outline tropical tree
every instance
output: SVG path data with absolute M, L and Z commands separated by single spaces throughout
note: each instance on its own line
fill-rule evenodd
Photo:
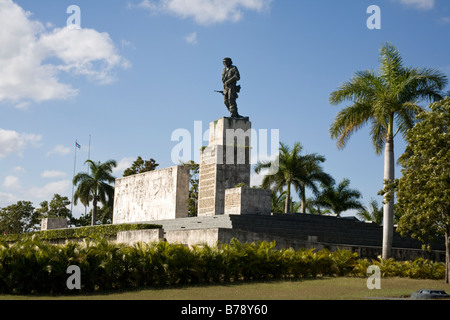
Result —
M 330 128 L 331 137 L 337 140 L 338 147 L 343 148 L 353 133 L 365 125 L 370 123 L 372 142 L 377 154 L 381 154 L 384 146 L 385 154 L 384 184 L 392 183 L 394 179 L 394 138 L 399 132 L 405 135 L 408 129 L 414 126 L 414 118 L 422 109 L 417 103 L 424 99 L 434 101 L 442 99 L 441 92 L 448 82 L 446 76 L 440 72 L 429 68 L 416 68 L 404 67 L 401 56 L 396 48 L 391 44 L 387 43 L 380 49 L 380 67 L 378 72 L 371 70 L 357 72 L 351 80 L 343 84 L 329 96 L 331 105 L 337 105 L 345 101 L 352 101 L 352 105 L 345 108 L 339 112 Z M 382 256 L 385 260 L 390 257 L 392 248 L 394 197 L 390 194 L 386 194 L 390 201 L 385 200 L 383 215 L 383 245 Z
M 371 221 L 377 224 L 378 225 L 382 225 L 383 219 L 383 208 L 379 206 L 378 202 L 374 199 L 371 199 L 370 204 L 368 209 L 364 208 L 357 213 L 356 216 L 364 220 L 365 221 Z
M 308 213 L 308 214 L 321 215 L 328 214 L 332 212 L 330 210 L 325 208 L 318 203 L 316 202 L 316 198 L 307 198 L 306 203 L 306 209 Z M 318 196 L 317 194 L 316 197 Z
M 104 163 L 87 160 L 85 163 L 89 164 L 90 173 L 84 173 L 86 172 L 78 173 L 73 179 L 73 184 L 78 186 L 74 194 L 74 204 L 76 205 L 78 200 L 87 207 L 92 200 L 93 204 L 91 225 L 95 225 L 97 221 L 97 206 L 99 201 L 105 206 L 113 207 L 114 193 L 114 188 L 111 184 L 115 182 L 115 179 L 112 175 L 112 170 L 117 166 L 117 162 L 114 160 L 110 160 Z
M 71 203 L 69 199 L 65 196 L 62 196 L 58 194 L 55 194 L 50 202 L 46 201 L 46 200 L 40 203 L 40 208 L 36 209 L 36 213 L 40 215 L 40 218 L 66 218 L 69 224 L 74 224 L 74 219 L 72 215 L 71 211 L 68 207 Z
M 318 192 L 318 182 L 328 184 L 334 180 L 322 170 L 320 163 L 325 161 L 325 157 L 315 154 L 300 155 L 303 148 L 301 144 L 297 141 L 292 150 L 286 145 L 280 142 L 280 152 L 277 160 L 279 169 L 274 175 L 267 175 L 263 178 L 262 185 L 263 188 L 273 188 L 272 190 L 280 193 L 280 197 L 285 187 L 286 189 L 285 207 L 284 212 L 287 213 L 291 212 L 291 186 L 300 194 L 302 202 L 302 213 L 305 208 L 304 204 L 306 200 L 305 193 L 306 187 L 311 188 L 314 192 Z M 255 168 L 255 172 L 259 174 L 264 169 L 270 168 L 274 165 L 270 161 L 258 163 Z
M 315 195 L 318 195 L 320 191 L 318 183 L 322 185 L 327 186 L 334 184 L 334 179 L 328 173 L 324 172 L 320 164 L 326 161 L 325 157 L 320 155 L 314 154 L 308 154 L 302 157 L 303 165 L 303 169 L 301 177 L 299 178 L 300 182 L 300 189 L 299 191 L 301 203 L 301 213 L 305 214 L 307 205 L 306 192 L 306 188 L 311 189 Z
M 446 283 L 450 283 L 450 132 L 450 97 L 429 106 L 432 110 L 420 113 L 417 118 L 419 121 L 413 129 L 409 130 L 406 137 L 408 144 L 405 152 L 399 160 L 403 167 L 402 176 L 397 182 L 398 194 L 398 208 L 403 212 L 399 222 L 398 231 L 405 235 L 410 235 L 427 244 L 431 243 L 438 235 L 445 236 L 446 254 Z
M 327 186 L 323 186 L 323 189 L 319 195 L 315 199 L 314 203 L 322 208 L 329 208 L 332 212 L 338 216 L 345 211 L 353 209 L 362 210 L 365 208 L 360 201 L 361 194 L 358 190 L 350 188 L 350 179 L 343 179 L 336 187 L 335 183 Z
M 143 160 L 141 156 L 138 156 L 138 157 L 133 163 L 131 167 L 127 168 L 124 172 L 123 177 L 125 177 L 133 175 L 151 171 L 153 171 L 160 165 L 152 158 L 148 160 Z
M 39 219 L 39 214 L 35 210 L 31 202 L 27 201 L 18 201 L 17 203 L 0 209 L 0 234 L 20 234 L 29 232 L 34 231 L 38 229 Z
M 198 216 L 198 203 L 199 181 L 199 164 L 195 163 L 195 162 L 191 160 L 181 164 L 184 166 L 187 166 L 189 169 L 189 185 L 190 187 L 189 192 L 188 213 L 190 217 Z

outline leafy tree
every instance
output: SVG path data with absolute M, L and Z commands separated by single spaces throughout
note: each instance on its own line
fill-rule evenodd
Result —
M 73 217 L 69 208 L 68 207 L 71 203 L 69 199 L 66 197 L 58 194 L 54 194 L 53 198 L 50 202 L 44 201 L 40 203 L 40 208 L 36 209 L 37 214 L 39 214 L 41 218 L 66 218 L 70 224 L 74 223 L 73 222 Z
M 296 142 L 292 150 L 286 145 L 280 142 L 280 151 L 278 159 L 279 169 L 274 175 L 269 175 L 265 176 L 262 183 L 262 187 L 267 189 L 272 187 L 274 192 L 279 192 L 282 196 L 283 189 L 286 188 L 285 208 L 283 212 L 287 213 L 291 212 L 291 187 L 293 186 L 300 195 L 302 202 L 302 212 L 304 213 L 305 208 L 304 204 L 306 200 L 305 193 L 306 187 L 311 188 L 314 192 L 318 192 L 317 182 L 328 184 L 334 180 L 327 174 L 323 172 L 320 163 L 326 161 L 323 156 L 312 154 L 300 155 L 303 148 L 299 142 Z M 255 173 L 260 173 L 263 169 L 272 167 L 273 163 L 269 162 L 259 162 L 255 168 Z
M 198 203 L 199 181 L 199 164 L 195 163 L 195 162 L 191 160 L 189 161 L 181 164 L 190 168 L 190 178 L 189 183 L 190 181 L 189 198 L 189 206 L 188 208 L 189 216 L 194 217 L 192 216 L 197 216 L 198 212 Z
M 416 103 L 425 99 L 436 101 L 442 99 L 441 91 L 447 85 L 447 79 L 445 75 L 438 71 L 426 68 L 416 68 L 404 67 L 402 59 L 398 51 L 392 44 L 387 43 L 381 47 L 380 56 L 380 67 L 378 73 L 372 70 L 362 71 L 357 72 L 351 80 L 343 84 L 330 95 L 330 104 L 337 105 L 347 100 L 354 103 L 350 106 L 345 108 L 339 112 L 330 128 L 331 137 L 337 139 L 338 148 L 343 148 L 353 133 L 365 125 L 370 123 L 372 140 L 376 153 L 381 155 L 384 145 L 385 151 L 384 184 L 394 182 L 394 138 L 398 132 L 405 135 L 408 129 L 412 128 L 414 124 L 414 116 L 423 109 Z M 393 234 L 393 227 L 394 199 L 391 195 L 390 201 L 385 201 L 384 209 L 383 238 L 383 259 L 389 258 L 391 254 Z
M 334 184 L 324 187 L 320 194 L 315 199 L 315 204 L 323 208 L 327 208 L 331 210 L 335 214 L 339 217 L 341 213 L 351 209 L 357 209 L 362 210 L 365 208 L 359 200 L 361 198 L 361 194 L 358 190 L 350 188 L 350 179 L 344 179 L 336 186 L 334 182 Z
M 137 174 L 146 172 L 153 171 L 159 166 L 153 158 L 147 161 L 148 160 L 143 160 L 141 156 L 138 156 L 137 160 L 134 161 L 131 167 L 126 169 L 124 172 L 123 177 L 125 177 Z
M 38 226 L 40 221 L 38 215 L 35 210 L 31 202 L 27 201 L 18 201 L 17 203 L 0 209 L 0 234 L 19 234 L 31 232 L 38 229 Z
M 414 128 L 408 131 L 406 137 L 408 144 L 405 152 L 399 160 L 403 167 L 402 176 L 398 181 L 398 206 L 402 212 L 402 216 L 399 222 L 398 230 L 403 234 L 408 234 L 427 244 L 431 243 L 438 235 L 444 235 L 446 247 L 446 283 L 450 282 L 450 144 L 450 96 L 441 101 L 430 105 L 431 111 L 424 111 L 417 116 L 418 122 Z
M 99 201 L 105 206 L 112 207 L 114 198 L 114 188 L 111 184 L 115 182 L 115 179 L 112 175 L 112 170 L 117 166 L 117 162 L 114 160 L 110 160 L 104 163 L 98 162 L 96 163 L 91 160 L 87 160 L 86 163 L 89 164 L 91 174 L 83 172 L 76 175 L 73 180 L 73 184 L 78 186 L 74 194 L 74 204 L 76 204 L 79 199 L 84 206 L 88 206 L 90 201 L 93 201 L 91 225 L 95 225 L 97 222 L 97 207 Z

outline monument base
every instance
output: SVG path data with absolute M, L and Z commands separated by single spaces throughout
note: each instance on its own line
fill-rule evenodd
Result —
M 248 188 L 234 188 L 232 189 L 227 189 L 225 192 L 225 215 L 264 215 L 271 216 L 271 190 Z
M 236 187 L 239 184 L 250 185 L 250 177 L 251 167 L 250 163 L 251 129 L 251 122 L 242 118 L 229 118 L 225 117 L 210 123 L 210 128 L 209 145 L 202 150 L 199 172 L 198 216 L 208 216 L 223 215 L 225 206 L 225 190 Z

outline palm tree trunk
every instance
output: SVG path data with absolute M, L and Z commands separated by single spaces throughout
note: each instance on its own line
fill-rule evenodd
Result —
M 97 202 L 97 195 L 94 195 L 93 203 L 93 207 L 91 221 L 91 225 L 94 226 L 96 225 Z
M 389 191 L 384 198 L 390 197 L 389 201 L 384 203 L 383 214 L 383 232 L 382 255 L 382 259 L 387 259 L 391 257 L 393 237 L 393 230 L 394 200 L 394 196 L 393 191 Z M 392 116 L 388 132 L 388 136 L 385 143 L 385 151 L 384 174 L 384 180 L 385 184 L 394 182 L 395 175 L 394 171 L 395 167 L 394 158 L 394 141 L 392 132 L 393 120 Z
M 285 205 L 285 213 L 290 213 L 290 206 L 291 208 L 290 204 L 291 200 L 290 199 L 290 183 L 288 183 L 287 188 L 286 198 Z
M 301 212 L 302 214 L 306 214 L 306 199 L 305 188 L 306 188 L 304 184 L 303 184 L 300 193 L 301 191 Z

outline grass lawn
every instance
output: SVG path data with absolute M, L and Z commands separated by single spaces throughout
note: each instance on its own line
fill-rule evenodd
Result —
M 366 278 L 348 277 L 331 278 L 291 281 L 280 281 L 258 282 L 203 286 L 179 287 L 160 289 L 146 289 L 121 292 L 103 293 L 84 295 L 62 296 L 24 296 L 0 295 L 0 300 L 203 300 L 325 300 L 356 300 L 394 298 L 408 297 L 413 292 L 425 288 L 444 290 L 450 294 L 450 285 L 446 285 L 443 280 L 418 280 L 403 278 L 381 278 L 381 290 L 369 290 L 366 285 Z

